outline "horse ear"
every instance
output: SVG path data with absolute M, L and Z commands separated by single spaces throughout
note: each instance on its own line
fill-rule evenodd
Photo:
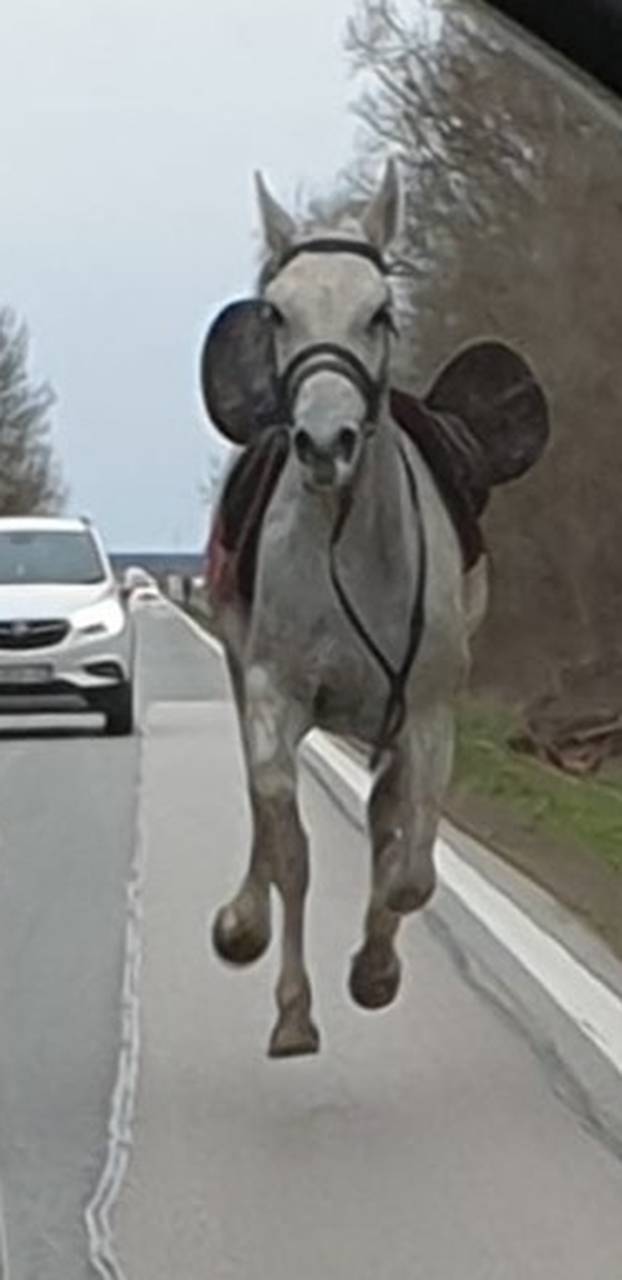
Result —
M 400 233 L 402 217 L 402 191 L 399 170 L 394 157 L 389 157 L 379 189 L 368 205 L 362 220 L 363 230 L 368 240 L 382 253 Z
M 255 298 L 230 304 L 216 318 L 209 330 L 202 349 L 200 371 L 202 395 L 205 407 L 212 421 L 228 439 L 239 445 L 246 445 L 252 442 L 263 429 L 280 423 L 281 417 L 280 391 L 276 365 L 273 310 L 269 303 Z
M 265 240 L 268 247 L 271 251 L 280 256 L 289 248 L 295 235 L 296 227 L 294 220 L 272 195 L 261 173 L 255 172 L 255 181 L 258 203 Z

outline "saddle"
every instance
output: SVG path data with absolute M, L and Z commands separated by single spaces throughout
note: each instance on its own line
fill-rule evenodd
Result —
M 487 341 L 470 344 L 444 366 L 423 399 L 394 388 L 389 394 L 392 419 L 419 450 L 428 467 L 457 532 L 465 573 L 475 565 L 486 549 L 480 523 L 492 488 L 522 476 L 540 457 L 550 434 L 547 398 L 526 361 L 503 342 Z M 227 479 L 212 528 L 207 553 L 206 577 L 214 600 L 241 600 L 249 609 L 253 602 L 258 548 L 265 514 L 289 453 L 287 430 L 270 424 L 279 421 L 277 385 L 271 336 L 260 303 L 234 303 L 219 317 L 209 333 L 202 354 L 202 380 L 204 399 L 212 419 L 229 438 L 244 446 Z
M 288 442 L 283 430 L 267 429 L 245 448 L 230 472 L 219 504 L 208 547 L 207 579 L 214 596 L 219 599 L 238 597 L 249 609 L 253 602 L 256 564 L 263 520 L 288 455 Z M 395 389 L 391 394 L 391 407 L 394 419 L 406 435 L 419 449 L 429 468 L 453 522 L 460 543 L 465 572 L 475 564 L 485 549 L 479 519 L 488 501 L 490 489 L 486 476 L 486 463 L 476 437 L 456 417 L 431 412 L 417 398 Z

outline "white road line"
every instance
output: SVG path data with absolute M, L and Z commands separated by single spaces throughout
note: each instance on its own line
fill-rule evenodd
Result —
M 170 613 L 177 617 L 181 618 L 186 625 L 196 636 L 201 642 L 211 649 L 214 654 L 222 659 L 224 655 L 222 646 L 218 640 L 212 636 L 189 615 L 180 608 L 167 601 Z
M 436 863 L 440 880 L 484 927 L 518 962 L 618 1071 L 622 1075 L 622 1000 L 578 961 L 566 948 L 538 925 L 504 893 L 460 857 L 458 849 L 441 836 L 436 845 Z M 318 733 L 311 736 L 307 749 L 320 765 L 338 777 L 349 794 L 360 820 L 364 819 L 370 787 L 370 774 L 330 740 Z M 222 656 L 222 646 L 180 610 L 175 610 L 184 620 L 193 633 L 216 654 Z
M 585 1036 L 591 1040 L 618 1071 L 622 1074 L 622 1002 L 609 987 L 598 979 L 552 936 L 538 926 L 504 894 L 466 863 L 444 838 L 438 842 L 438 858 L 440 873 L 444 881 L 482 923 L 515 957 L 523 967 L 553 998 L 558 1006 L 578 1025 Z
M 0 1187 L 0 1280 L 10 1280 L 10 1271 L 8 1245 L 4 1207 L 1 1186 Z
M 124 1280 L 124 1273 L 114 1250 L 113 1233 L 110 1219 L 124 1179 L 132 1147 L 134 1113 L 138 1082 L 140 1047 L 140 976 L 142 956 L 142 903 L 146 855 L 141 823 L 139 774 L 136 842 L 127 889 L 127 912 L 121 1010 L 121 1037 L 116 1080 L 111 1103 L 106 1161 L 94 1195 L 84 1211 L 89 1244 L 89 1258 L 96 1272 L 106 1280 Z

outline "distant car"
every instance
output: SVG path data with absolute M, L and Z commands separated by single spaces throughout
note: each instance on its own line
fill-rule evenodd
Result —
M 142 568 L 132 566 L 127 569 L 123 577 L 122 593 L 132 608 L 137 604 L 158 602 L 162 602 L 162 596 L 155 578 Z
M 148 572 L 141 567 L 137 566 L 129 566 L 126 570 L 123 576 L 123 585 L 125 590 L 128 594 L 134 591 L 137 587 L 145 585 L 152 585 L 154 580 Z
M 133 731 L 134 625 L 112 571 L 100 537 L 90 521 L 76 519 L 15 517 L 0 519 L 0 714 L 93 711 L 104 714 L 108 734 L 125 735 Z
M 162 602 L 162 595 L 155 583 L 149 583 L 151 584 L 139 585 L 134 588 L 131 593 L 131 605 L 147 603 Z

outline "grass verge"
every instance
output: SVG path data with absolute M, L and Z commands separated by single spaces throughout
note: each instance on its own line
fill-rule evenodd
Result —
M 516 821 L 544 839 L 567 840 L 583 845 L 588 855 L 603 859 L 614 870 L 622 871 L 622 787 L 611 781 L 591 777 L 576 779 L 514 752 L 507 745 L 508 737 L 516 727 L 511 714 L 479 703 L 465 702 L 459 712 L 454 790 L 462 794 L 468 792 L 512 808 Z
M 459 709 L 455 771 L 446 809 L 449 817 L 536 881 L 579 915 L 622 957 L 622 786 L 615 778 L 593 777 L 577 779 L 512 751 L 506 743 L 516 725 L 512 714 L 481 701 L 465 700 Z

